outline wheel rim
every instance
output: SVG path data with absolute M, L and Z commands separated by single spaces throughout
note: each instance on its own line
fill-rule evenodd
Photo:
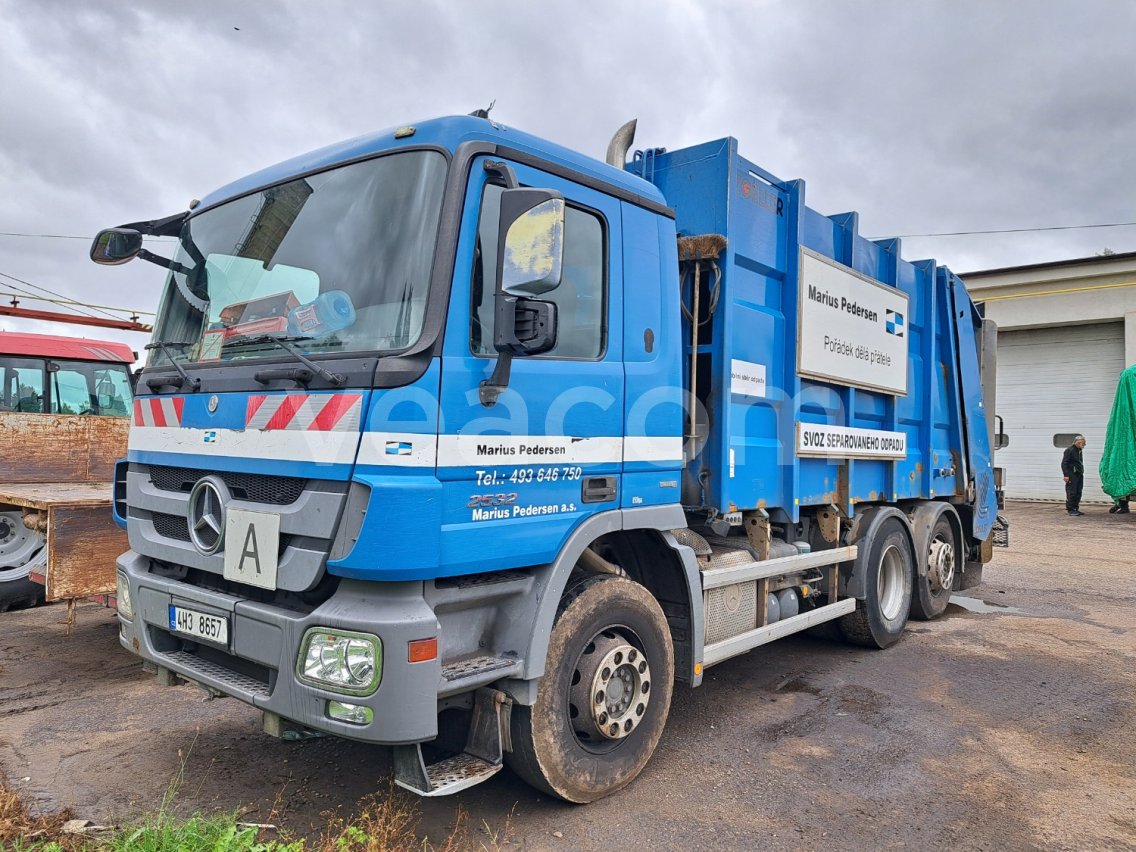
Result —
M 45 561 L 46 543 L 43 534 L 29 529 L 24 524 L 20 512 L 2 512 L 0 516 L 0 582 L 8 582 L 26 577 L 33 566 Z
M 585 748 L 604 750 L 615 746 L 633 732 L 645 717 L 650 701 L 652 686 L 650 663 L 642 648 L 632 643 L 637 637 L 625 635 L 623 630 L 612 628 L 600 632 L 587 644 L 577 660 L 569 693 L 569 716 L 575 737 Z
M 928 565 L 928 579 L 933 592 L 938 592 L 952 587 L 955 568 L 955 553 L 953 545 L 946 537 L 941 534 L 936 536 L 930 546 Z
M 901 612 L 903 600 L 903 560 L 899 547 L 895 545 L 889 545 L 882 555 L 877 578 L 877 595 L 882 615 L 888 621 L 895 619 Z

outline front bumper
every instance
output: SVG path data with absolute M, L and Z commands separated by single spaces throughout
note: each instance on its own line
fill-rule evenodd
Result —
M 311 611 L 288 609 L 206 589 L 150 573 L 148 558 L 129 550 L 117 560 L 117 570 L 127 578 L 133 607 L 131 619 L 119 613 L 121 644 L 144 659 L 186 678 L 305 727 L 361 741 L 391 744 L 423 742 L 437 737 L 437 697 L 442 676 L 439 660 L 408 663 L 408 642 L 439 635 L 438 619 L 423 597 L 423 582 L 373 583 L 343 580 L 332 597 Z M 383 642 L 383 671 L 378 689 L 368 697 L 355 697 L 307 684 L 296 676 L 296 658 L 304 632 L 311 626 L 376 634 Z M 196 642 L 169 631 L 169 606 L 173 604 L 224 617 L 229 620 L 229 635 L 226 647 Z M 364 705 L 373 710 L 373 721 L 363 726 L 328 718 L 328 702 L 335 700 Z

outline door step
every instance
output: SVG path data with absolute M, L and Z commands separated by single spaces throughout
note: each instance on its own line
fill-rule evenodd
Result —
M 523 661 L 515 657 L 500 657 L 489 655 L 480 655 L 459 660 L 446 662 L 442 665 L 443 683 L 438 691 L 440 698 L 467 692 L 502 678 L 518 675 L 523 671 Z
M 420 746 L 398 746 L 396 750 L 396 783 L 401 787 L 424 797 L 439 797 L 453 794 L 473 786 L 493 776 L 503 768 L 503 763 L 494 764 L 465 752 L 429 765 L 423 764 L 422 768 L 424 784 L 419 784 L 404 777 L 399 764 L 398 751 L 407 749 L 417 761 L 421 761 Z
M 504 692 L 483 688 L 475 692 L 474 707 L 464 752 L 428 765 L 424 759 L 420 744 L 394 746 L 395 782 L 401 787 L 422 796 L 429 797 L 449 795 L 471 787 L 493 776 L 503 768 L 503 752 L 509 748 L 508 738 L 510 721 L 511 700 Z

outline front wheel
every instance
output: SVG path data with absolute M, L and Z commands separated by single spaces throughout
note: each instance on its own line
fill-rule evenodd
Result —
M 867 560 L 864 564 L 865 599 L 859 602 L 856 610 L 840 619 L 839 623 L 841 631 L 847 641 L 867 647 L 886 648 L 898 641 L 906 625 L 911 605 L 914 570 L 914 559 L 910 540 L 902 522 L 897 517 L 890 517 L 881 521 L 868 539 L 859 543 L 867 552 Z
M 506 755 L 507 764 L 522 778 L 535 787 L 564 800 L 579 803 L 595 801 L 625 786 L 641 772 L 656 748 L 666 722 L 673 689 L 674 657 L 667 621 L 658 603 L 644 587 L 625 578 L 588 576 L 567 591 L 549 642 L 546 669 L 532 707 L 516 705 L 512 711 L 512 752 Z

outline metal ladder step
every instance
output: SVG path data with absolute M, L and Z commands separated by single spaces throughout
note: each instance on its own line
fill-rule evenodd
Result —
M 523 660 L 515 657 L 501 657 L 490 655 L 481 655 L 443 663 L 442 668 L 443 684 L 439 691 L 439 697 L 444 697 L 469 691 L 505 677 L 519 675 L 523 668 Z
M 401 787 L 422 796 L 431 797 L 449 795 L 475 785 L 495 775 L 503 766 L 503 754 L 508 748 L 509 714 L 512 700 L 504 693 L 483 687 L 475 693 L 473 710 L 464 752 L 427 765 L 420 744 L 398 745 L 393 748 L 395 781 Z
M 473 786 L 493 776 L 503 768 L 503 764 L 494 764 L 467 753 L 462 753 L 425 767 L 429 785 L 429 790 L 417 789 L 404 781 L 396 778 L 396 784 L 421 796 L 432 797 L 449 795 Z

